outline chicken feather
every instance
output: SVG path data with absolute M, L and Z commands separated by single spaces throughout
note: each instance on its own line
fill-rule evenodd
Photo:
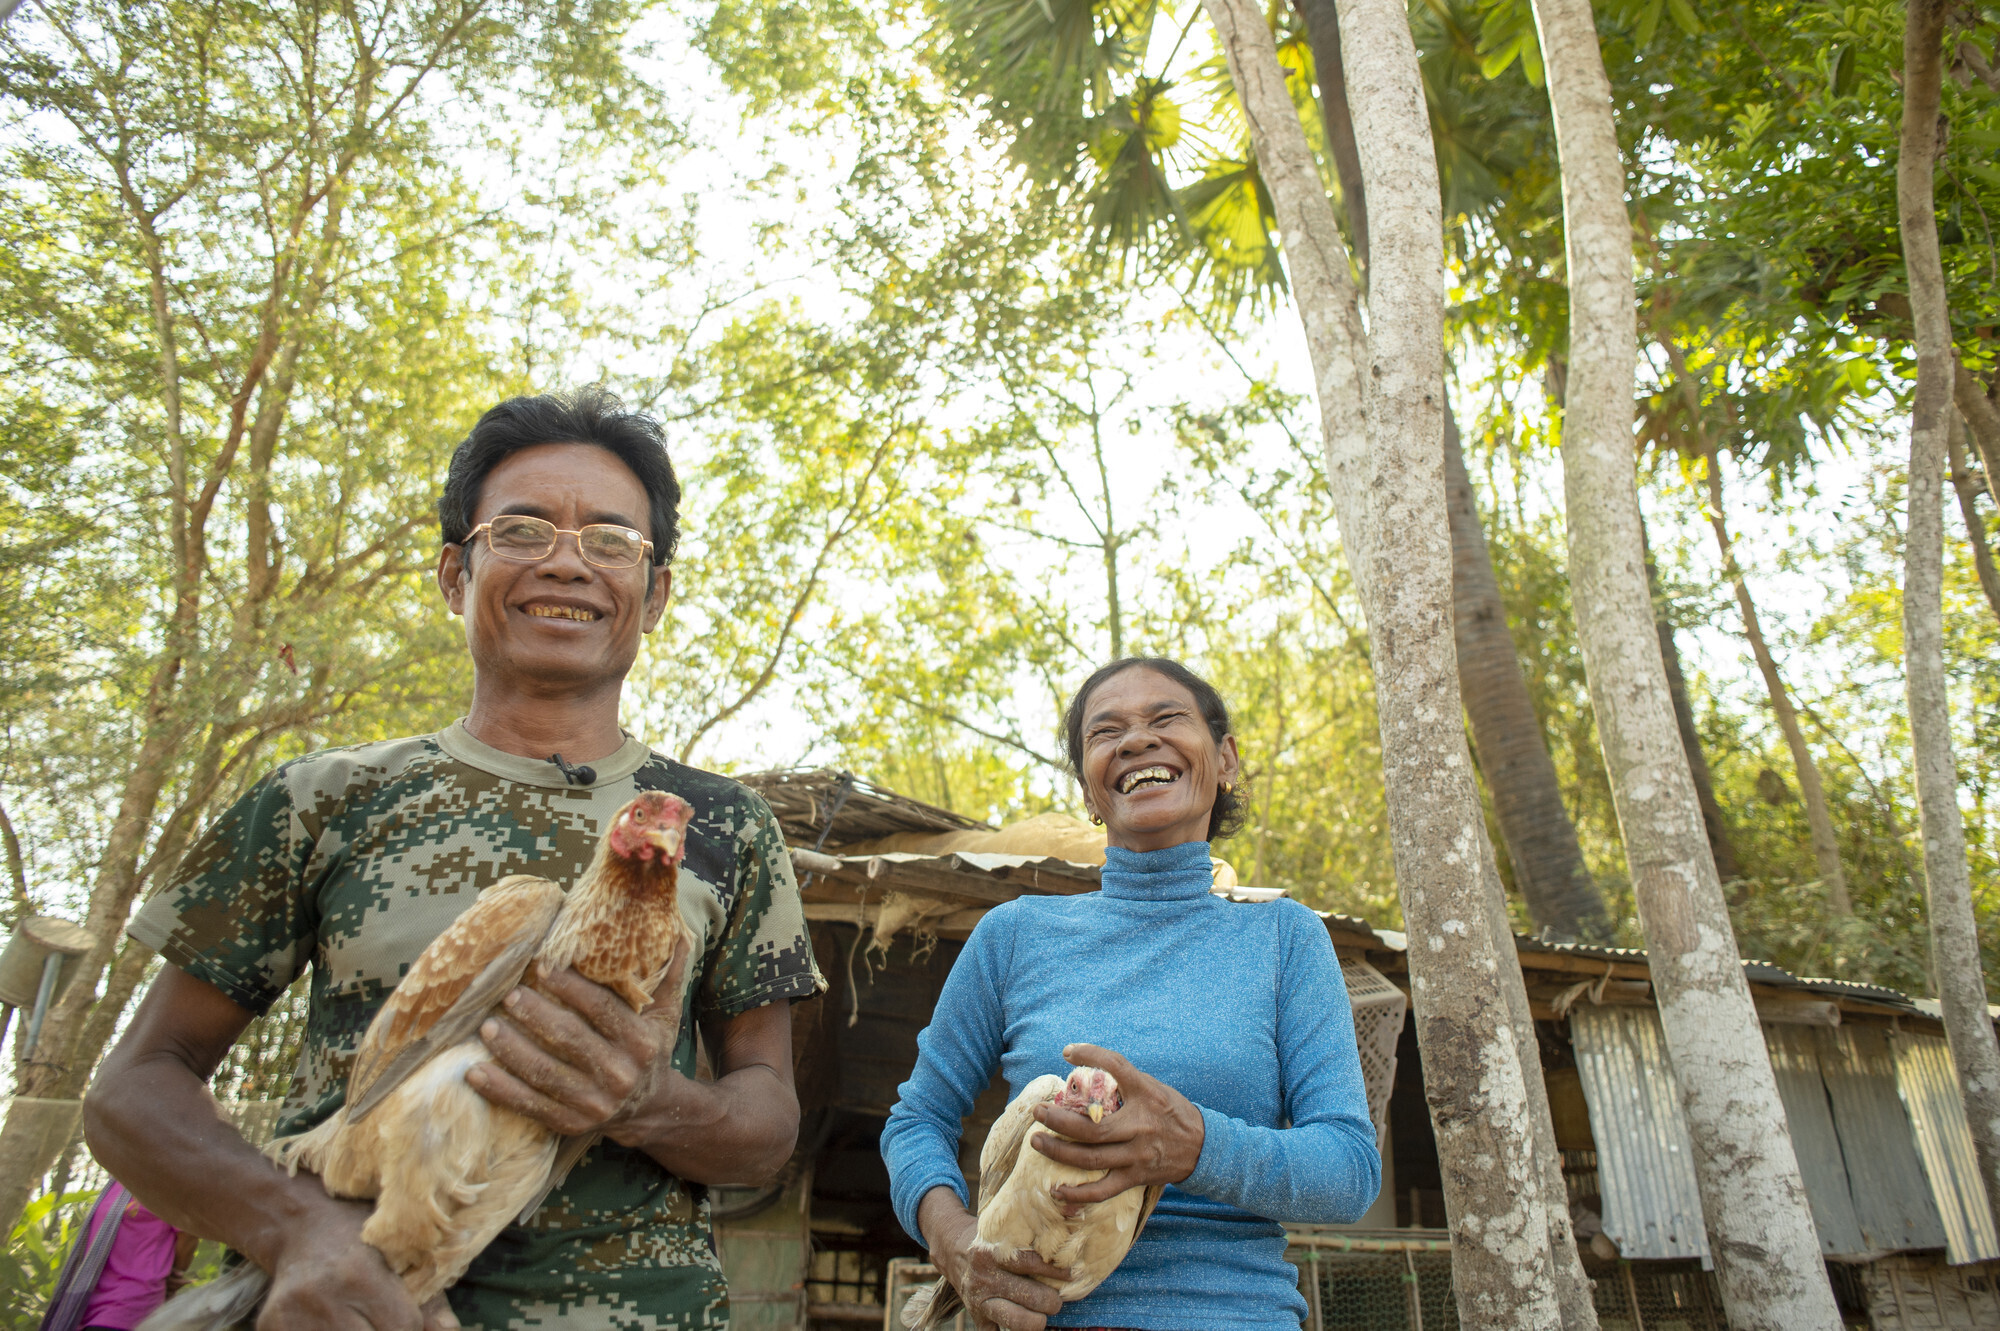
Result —
M 359 1122 L 435 1052 L 467 1039 L 498 1001 L 522 979 L 563 906 L 566 894 L 555 882 L 527 875 L 512 875 L 492 885 L 418 957 L 364 1035 L 348 1080 L 347 1121 Z
M 465 1080 L 466 1071 L 490 1057 L 476 1032 L 510 990 L 569 968 L 619 994 L 636 1011 L 647 1012 L 657 991 L 678 1004 L 695 940 L 678 906 L 678 870 L 692 809 L 675 795 L 647 791 L 616 814 L 590 867 L 569 893 L 546 879 L 516 874 L 493 884 L 419 955 L 365 1032 L 350 1073 L 347 1103 L 315 1128 L 265 1148 L 280 1166 L 317 1173 L 330 1195 L 375 1202 L 360 1238 L 378 1250 L 420 1305 L 450 1286 L 506 1224 L 530 1214 L 597 1137 L 566 1138 L 479 1095 Z M 213 1311 L 237 1293 L 184 1293 L 145 1321 L 146 1331 L 222 1324 Z M 260 1272 L 237 1269 L 247 1297 L 261 1299 Z
M 1068 1303 L 1084 1298 L 1115 1270 L 1139 1235 L 1163 1191 L 1159 1185 L 1128 1189 L 1104 1201 L 1082 1205 L 1072 1217 L 1052 1193 L 1056 1187 L 1097 1182 L 1107 1171 L 1083 1169 L 1054 1160 L 1033 1147 L 1035 1137 L 1046 1134 L 1067 1140 L 1033 1116 L 1039 1106 L 1056 1102 L 1085 1113 L 1095 1106 L 1094 1118 L 1117 1111 L 1119 1103 L 1115 1078 L 1100 1069 L 1078 1066 L 1067 1079 L 1048 1073 L 1031 1081 L 993 1123 L 981 1152 L 975 1247 L 991 1253 L 1002 1265 L 1029 1251 L 1072 1273 L 1066 1282 L 1043 1278 Z M 964 1304 L 948 1281 L 941 1280 L 914 1293 L 902 1312 L 902 1325 L 910 1331 L 930 1331 L 945 1324 Z

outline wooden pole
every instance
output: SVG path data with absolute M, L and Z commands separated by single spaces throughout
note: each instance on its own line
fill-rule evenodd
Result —
M 1639 1301 L 1629 1261 L 1621 1260 L 1620 1268 L 1627 1296 L 1634 1331 L 1644 1331 L 1643 1318 L 1639 1308 Z

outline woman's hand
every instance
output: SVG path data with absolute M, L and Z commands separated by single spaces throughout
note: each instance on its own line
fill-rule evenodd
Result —
M 1086 1115 L 1051 1104 L 1037 1107 L 1036 1118 L 1069 1141 L 1036 1133 L 1033 1146 L 1052 1159 L 1083 1169 L 1108 1171 L 1095 1183 L 1057 1187 L 1053 1195 L 1068 1208 L 1106 1200 L 1131 1188 L 1183 1182 L 1195 1169 L 1206 1136 L 1201 1110 L 1179 1092 L 1143 1072 L 1115 1052 L 1090 1044 L 1066 1046 L 1062 1054 L 1073 1065 L 1100 1067 L 1116 1079 L 1123 1106 L 1096 1124 Z
M 1008 1331 L 1044 1331 L 1047 1318 L 1061 1309 L 1062 1301 L 1056 1290 L 1037 1277 L 1067 1282 L 1071 1272 L 1047 1263 L 1030 1250 L 1004 1265 L 983 1248 L 976 1247 L 977 1221 L 949 1187 L 933 1187 L 920 1202 L 919 1225 L 934 1263 L 959 1294 L 978 1328 L 999 1327 Z

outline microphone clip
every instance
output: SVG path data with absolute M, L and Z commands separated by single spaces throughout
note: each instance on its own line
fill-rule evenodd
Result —
M 566 763 L 559 753 L 554 753 L 548 761 L 557 767 L 568 784 L 588 786 L 594 783 L 596 776 L 593 768 L 587 765 L 573 765 Z

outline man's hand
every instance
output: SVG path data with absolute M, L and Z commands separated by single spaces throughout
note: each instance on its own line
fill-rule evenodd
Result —
M 769 1004 L 703 1024 L 703 1035 L 718 1075 L 713 1082 L 693 1080 L 672 1068 L 686 972 L 678 963 L 656 991 L 662 996 L 643 1014 L 635 1013 L 617 994 L 570 971 L 537 978 L 532 989 L 515 989 L 480 1034 L 493 1060 L 468 1070 L 467 1083 L 487 1099 L 570 1137 L 599 1132 L 621 1145 L 643 1151 L 687 1183 L 762 1184 L 777 1174 L 797 1142 L 798 1110 L 792 1086 L 789 1006 Z
M 1083 1169 L 1108 1171 L 1104 1177 L 1093 1183 L 1059 1186 L 1052 1195 L 1068 1209 L 1108 1199 L 1131 1188 L 1181 1182 L 1195 1170 L 1205 1138 L 1205 1124 L 1199 1109 L 1181 1093 L 1141 1071 L 1116 1052 L 1088 1044 L 1073 1044 L 1062 1050 L 1070 1064 L 1102 1068 L 1116 1078 L 1123 1104 L 1097 1124 L 1086 1115 L 1051 1104 L 1036 1107 L 1036 1119 L 1071 1141 L 1036 1133 L 1033 1146 L 1051 1159 Z
M 948 1187 L 934 1187 L 920 1202 L 919 1224 L 934 1263 L 958 1293 L 979 1329 L 997 1326 L 1007 1331 L 1044 1331 L 1047 1318 L 1059 1311 L 1063 1303 L 1057 1290 L 1036 1277 L 1067 1282 L 1071 1271 L 1049 1264 L 1030 1250 L 1003 1265 L 986 1249 L 974 1245 L 978 1222 Z
M 257 1324 L 258 1331 L 452 1331 L 460 1326 L 441 1296 L 420 1310 L 403 1284 L 389 1269 L 379 1252 L 361 1241 L 359 1232 L 373 1209 L 369 1203 L 328 1200 L 286 1232 L 273 1264 L 272 1283 Z
M 625 1145 L 645 1144 L 621 1135 L 621 1129 L 649 1105 L 655 1111 L 680 1088 L 693 1093 L 694 1085 L 671 1068 L 680 1018 L 679 986 L 670 975 L 659 991 L 666 997 L 640 1015 L 616 993 L 568 969 L 539 978 L 535 988 L 517 987 L 503 1002 L 504 1013 L 486 1021 L 479 1032 L 494 1061 L 468 1070 L 467 1082 L 486 1099 L 571 1137 L 598 1132 Z

